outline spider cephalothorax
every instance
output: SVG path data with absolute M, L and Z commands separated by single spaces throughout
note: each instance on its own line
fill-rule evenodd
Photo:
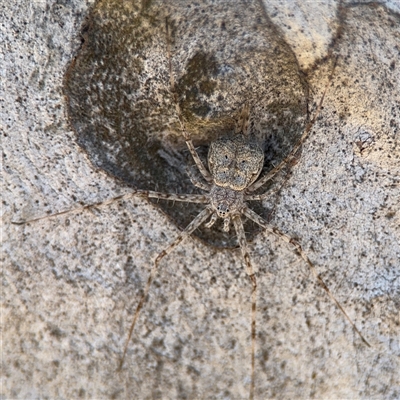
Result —
M 232 215 L 233 216 L 242 214 L 245 207 L 244 196 L 247 188 L 255 181 L 262 171 L 264 160 L 264 152 L 258 144 L 251 136 L 248 129 L 249 109 L 246 104 L 242 111 L 236 131 L 232 136 L 218 139 L 210 144 L 208 156 L 208 165 L 212 180 L 210 191 L 210 204 L 214 212 L 209 223 L 205 225 L 210 228 L 218 217 L 224 219 L 224 231 L 228 231 Z

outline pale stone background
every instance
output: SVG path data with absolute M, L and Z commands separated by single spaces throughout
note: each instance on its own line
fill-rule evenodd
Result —
M 50 208 L 54 212 L 105 199 L 125 191 L 121 184 L 92 167 L 69 125 L 62 90 L 64 72 L 79 46 L 79 29 L 91 3 L 77 0 L 69 2 L 5 2 L 0 6 L 2 173 L 2 397 L 8 399 L 55 398 L 247 398 L 249 375 L 250 287 L 238 250 L 216 250 L 195 240 L 187 241 L 165 260 L 143 311 L 122 374 L 115 373 L 131 318 L 154 257 L 179 233 L 176 227 L 146 200 L 134 199 L 90 212 L 75 213 L 22 226 L 10 225 L 10 221 L 23 217 L 36 216 Z M 366 348 L 322 289 L 316 284 L 303 261 L 286 245 L 268 234 L 260 234 L 250 246 L 259 281 L 257 379 L 257 398 L 400 398 L 400 247 L 399 188 L 400 156 L 400 3 L 382 1 L 383 6 L 360 3 L 346 7 L 348 26 L 339 45 L 340 61 L 320 117 L 288 182 L 277 201 L 272 223 L 287 233 L 299 238 L 318 270 L 373 347 Z M 329 44 L 344 24 L 338 13 L 339 2 L 280 2 L 265 2 L 269 16 L 279 27 L 305 70 L 327 54 Z M 321 97 L 329 69 L 323 65 L 307 72 L 316 99 Z

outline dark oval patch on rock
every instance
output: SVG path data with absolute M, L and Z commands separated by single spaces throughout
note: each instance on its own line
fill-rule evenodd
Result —
M 216 138 L 231 133 L 244 102 L 250 103 L 252 114 L 251 124 L 263 141 L 265 152 L 264 172 L 269 171 L 286 156 L 302 134 L 307 120 L 307 85 L 300 75 L 295 57 L 261 7 L 258 2 L 236 2 L 234 7 L 227 2 L 215 3 L 207 5 L 175 1 L 171 4 L 143 2 L 139 5 L 117 0 L 102 0 L 94 6 L 82 31 L 84 42 L 80 52 L 67 71 L 64 88 L 68 99 L 70 121 L 77 134 L 79 144 L 86 151 L 94 165 L 135 188 L 172 193 L 201 193 L 189 180 L 186 170 L 194 165 L 182 135 L 171 90 L 169 60 L 171 60 L 175 90 L 185 124 L 202 159 L 206 163 L 208 145 Z M 182 229 L 205 207 L 201 205 L 151 200 L 159 207 Z M 222 232 L 222 223 L 218 222 L 210 229 L 201 226 L 194 234 L 208 243 L 220 247 L 237 246 L 234 230 L 228 233 Z M 245 230 L 249 240 L 262 230 L 249 221 L 245 221 Z M 250 204 L 255 211 L 265 217 L 266 213 L 261 204 Z M 168 54 L 166 20 L 170 31 L 171 58 Z

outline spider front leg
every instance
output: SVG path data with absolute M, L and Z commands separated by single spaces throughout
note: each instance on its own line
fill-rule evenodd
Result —
M 322 105 L 322 101 L 324 97 L 325 93 L 322 97 L 316 114 L 311 122 L 307 124 L 306 128 L 304 132 L 299 140 L 291 151 L 285 159 L 279 164 L 269 172 L 263 176 L 246 189 L 248 193 L 250 193 L 258 189 L 273 178 L 273 177 L 289 163 L 290 163 L 295 156 L 297 152 L 307 138 L 311 129 L 315 122 L 317 116 L 318 116 L 320 108 Z M 254 195 L 253 199 L 248 196 L 248 200 L 261 200 L 260 195 Z
M 174 201 L 205 204 L 209 202 L 208 196 L 197 194 L 168 194 L 159 192 L 143 190 L 132 190 L 131 192 L 108 199 L 103 201 L 85 205 L 72 209 L 70 209 L 51 214 L 46 215 L 27 220 L 23 220 L 11 221 L 11 223 L 16 225 L 20 225 L 45 219 L 53 217 L 81 211 L 88 209 L 105 206 L 117 201 L 127 199 L 136 196 L 136 197 L 160 199 Z
M 195 173 L 189 166 L 186 171 L 190 180 L 194 186 L 199 188 L 203 190 L 208 192 L 211 190 L 211 186 L 209 183 L 202 181 L 198 175 L 198 173 Z
M 266 192 L 259 194 L 245 194 L 244 197 L 244 201 L 262 201 L 267 198 L 272 196 L 273 195 L 278 195 L 279 193 L 288 181 L 290 177 L 290 173 L 288 173 L 286 177 L 283 181 L 278 187 L 271 189 L 267 189 Z
M 250 106 L 248 102 L 246 102 L 243 107 L 241 111 L 240 115 L 235 127 L 235 134 L 242 134 L 246 136 L 248 136 L 249 132 L 250 114 Z
M 247 188 L 247 193 L 250 193 L 260 188 L 267 182 L 273 178 L 283 167 L 292 161 L 295 157 L 297 152 L 303 144 L 309 135 L 310 132 L 317 119 L 322 108 L 323 102 L 332 79 L 337 63 L 338 58 L 335 58 L 331 73 L 328 78 L 328 82 L 323 93 L 319 102 L 313 118 L 306 126 L 304 131 L 302 135 L 296 144 L 286 157 L 278 165 Z M 249 200 L 262 200 L 259 195 L 253 198 L 249 198 Z
M 291 176 L 291 168 L 298 162 L 299 158 L 298 153 L 294 153 L 293 158 L 288 162 L 289 166 L 284 178 L 280 184 L 276 187 L 272 188 L 268 188 L 264 193 L 258 194 L 245 194 L 244 199 L 246 201 L 262 201 L 267 198 L 269 198 L 273 195 L 278 196 L 283 187 L 287 184 Z M 270 178 L 272 179 L 275 177 L 273 176 Z M 275 206 L 277 204 L 274 202 Z
M 170 41 L 170 33 L 169 29 L 168 18 L 166 18 L 166 24 L 167 46 L 168 60 L 169 66 L 170 88 L 175 105 L 177 115 L 181 130 L 187 146 L 198 169 L 207 183 L 211 184 L 213 180 L 211 174 L 204 165 L 197 152 L 194 146 L 190 136 L 187 132 L 185 128 L 183 119 L 177 95 L 175 88 L 175 82 L 172 70 L 172 61 Z
M 190 136 L 187 132 L 185 128 L 179 104 L 175 98 L 176 104 L 176 108 L 181 129 L 183 135 L 187 146 L 198 169 L 205 180 L 210 185 L 213 181 L 212 177 L 209 171 L 207 170 L 199 156 L 194 146 Z
M 177 238 L 165 249 L 155 258 L 154 264 L 150 272 L 145 289 L 143 293 L 137 306 L 131 326 L 129 332 L 124 349 L 122 357 L 119 364 L 118 370 L 121 370 L 123 365 L 130 340 L 141 310 L 144 304 L 150 289 L 150 287 L 155 276 L 159 265 L 162 259 L 173 251 L 174 248 L 178 245 L 186 238 L 204 222 L 213 212 L 211 208 L 207 207 L 196 216 L 195 218 Z
M 369 347 L 371 347 L 367 340 L 363 336 L 337 299 L 334 296 L 320 276 L 318 274 L 313 263 L 311 261 L 303 249 L 298 241 L 294 239 L 282 232 L 278 229 L 268 224 L 262 217 L 257 214 L 252 210 L 247 207 L 243 211 L 244 215 L 262 227 L 269 232 L 275 235 L 286 242 L 293 245 L 303 259 L 308 265 L 311 271 L 315 278 L 340 310 L 364 343 Z

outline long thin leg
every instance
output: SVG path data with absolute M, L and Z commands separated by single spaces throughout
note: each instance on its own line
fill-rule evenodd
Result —
M 213 180 L 211 175 L 204 165 L 197 152 L 194 146 L 190 136 L 187 132 L 185 128 L 183 119 L 175 89 L 175 84 L 174 77 L 172 71 L 172 61 L 170 45 L 170 35 L 169 28 L 168 19 L 166 19 L 167 45 L 168 56 L 169 62 L 169 66 L 170 84 L 171 90 L 174 100 L 177 114 L 182 133 L 184 137 L 187 146 L 192 156 L 197 167 L 204 178 L 208 183 L 212 183 Z
M 172 250 L 187 237 L 205 221 L 213 212 L 210 208 L 207 207 L 194 218 L 194 219 L 178 237 L 165 249 L 156 257 L 154 264 L 149 275 L 145 289 L 141 297 L 135 312 L 134 318 L 131 325 L 124 349 L 122 357 L 119 364 L 118 371 L 122 368 L 128 347 L 133 331 L 141 310 L 148 294 L 151 284 L 154 278 L 158 268 L 159 264 L 164 257 L 171 253 Z
M 251 379 L 250 394 L 249 398 L 254 400 L 255 382 L 255 361 L 256 339 L 256 310 L 257 290 L 257 286 L 256 277 L 254 273 L 250 258 L 246 240 L 245 233 L 242 221 L 240 216 L 237 215 L 232 218 L 235 228 L 242 254 L 244 260 L 246 265 L 246 271 L 250 278 L 252 283 L 252 307 L 251 330 Z
M 82 206 L 77 208 L 66 210 L 52 214 L 47 215 L 27 220 L 12 221 L 13 225 L 14 224 L 20 225 L 52 217 L 80 211 L 94 207 L 98 207 L 110 204 L 116 201 L 129 198 L 133 196 L 141 197 L 146 198 L 153 198 L 167 200 L 176 201 L 205 204 L 209 202 L 207 196 L 196 194 L 167 194 L 153 191 L 139 190 L 134 190 L 129 193 L 117 196 L 113 198 L 100 202 L 90 204 Z
M 297 152 L 307 138 L 321 110 L 324 98 L 326 94 L 332 78 L 337 61 L 336 59 L 330 75 L 328 79 L 328 83 L 321 98 L 316 111 L 313 118 L 307 125 L 300 139 L 288 155 L 278 166 L 273 169 L 268 173 L 255 182 L 245 190 L 248 194 L 258 189 L 264 185 L 268 181 L 274 177 L 280 170 L 294 158 Z
M 278 187 L 275 188 L 271 188 L 267 189 L 264 193 L 258 194 L 252 194 L 254 193 L 244 195 L 244 201 L 261 201 L 265 199 L 274 195 L 277 197 L 282 189 L 286 184 L 290 178 L 291 176 L 291 172 L 290 170 L 291 166 L 295 164 L 294 159 L 293 161 L 292 159 L 290 167 L 289 165 L 289 171 L 287 172 L 285 177 L 282 183 L 280 183 Z
M 368 347 L 371 347 L 367 340 L 363 336 L 354 323 L 350 318 L 342 306 L 334 296 L 320 276 L 318 274 L 313 264 L 308 257 L 302 248 L 299 242 L 282 232 L 276 228 L 270 225 L 261 217 L 252 210 L 246 207 L 243 211 L 244 215 L 262 227 L 269 232 L 274 234 L 286 242 L 293 245 L 306 263 L 307 263 L 311 271 L 316 279 L 327 293 L 332 300 L 338 307 L 362 340 Z
M 211 189 L 211 185 L 207 182 L 201 181 L 199 175 L 193 172 L 191 168 L 187 168 L 187 170 L 186 171 L 189 177 L 189 178 L 193 185 L 205 191 L 209 192 Z
M 235 133 L 238 134 L 243 134 L 244 136 L 248 136 L 249 132 L 250 114 L 250 105 L 246 102 L 243 107 L 241 111 L 240 115 L 235 127 Z

